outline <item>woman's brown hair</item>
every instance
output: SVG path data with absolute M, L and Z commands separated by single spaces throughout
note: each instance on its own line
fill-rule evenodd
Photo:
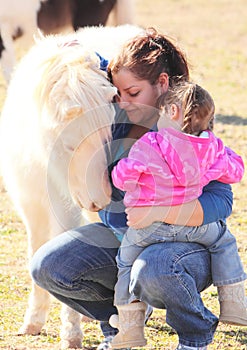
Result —
M 139 80 L 148 80 L 152 85 L 155 84 L 160 74 L 166 72 L 169 78 L 169 85 L 171 85 L 179 79 L 189 80 L 189 72 L 187 60 L 181 50 L 177 47 L 164 35 L 153 28 L 148 28 L 142 33 L 133 38 L 122 47 L 121 51 L 110 63 L 108 67 L 108 74 L 111 81 L 112 79 L 112 75 L 117 73 L 120 69 L 125 68 L 134 74 Z

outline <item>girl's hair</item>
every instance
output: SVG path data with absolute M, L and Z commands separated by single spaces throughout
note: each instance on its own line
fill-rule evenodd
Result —
M 183 123 L 181 130 L 186 133 L 198 136 L 203 130 L 213 130 L 214 122 L 215 105 L 213 100 L 209 93 L 204 89 L 198 85 L 190 82 L 179 82 L 168 89 L 168 91 L 160 96 L 158 100 L 158 104 L 161 109 L 161 113 L 170 114 L 170 109 L 172 104 L 176 104 L 182 112 L 184 118 Z
M 108 74 L 111 81 L 112 79 L 112 75 L 116 73 L 123 68 L 125 68 L 132 72 L 139 80 L 148 80 L 152 85 L 155 84 L 160 74 L 163 72 L 167 73 L 169 77 L 169 83 L 170 85 L 178 79 L 189 80 L 189 70 L 187 61 L 183 53 L 169 40 L 162 34 L 157 32 L 154 28 L 147 28 L 145 32 L 134 37 L 123 46 L 120 52 L 110 63 L 108 67 Z

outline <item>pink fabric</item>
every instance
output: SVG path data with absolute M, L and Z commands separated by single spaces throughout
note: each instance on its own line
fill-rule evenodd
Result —
M 223 142 L 215 136 L 212 132 L 208 132 L 208 138 L 197 137 L 180 132 L 172 128 L 166 128 L 156 132 L 150 132 L 146 134 L 133 145 L 127 158 L 120 160 L 113 170 L 112 175 L 113 182 L 116 187 L 126 192 L 124 202 L 126 206 L 175 205 L 190 201 L 199 197 L 202 192 L 202 188 L 212 180 L 217 180 L 229 184 L 238 182 L 242 179 L 244 172 L 244 164 L 242 158 L 230 149 L 224 146 Z

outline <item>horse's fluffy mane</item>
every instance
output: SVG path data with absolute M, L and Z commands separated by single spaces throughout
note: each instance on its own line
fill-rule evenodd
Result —
M 16 95 L 22 100 L 22 94 L 30 96 L 30 101 L 39 111 L 43 118 L 48 115 L 55 124 L 54 125 L 75 117 L 75 114 L 81 115 L 82 112 L 81 107 L 85 111 L 101 105 L 106 101 L 110 101 L 114 95 L 116 91 L 107 81 L 106 73 L 99 70 L 100 64 L 100 60 L 94 51 L 88 51 L 82 44 L 66 45 L 73 39 L 73 35 L 64 36 L 56 35 L 38 39 L 35 45 L 23 59 L 20 63 L 14 75 L 12 80 L 22 82 L 22 86 L 18 86 L 14 84 L 13 88 L 17 90 Z M 12 90 L 12 83 L 8 89 Z M 102 90 L 97 88 L 102 86 Z

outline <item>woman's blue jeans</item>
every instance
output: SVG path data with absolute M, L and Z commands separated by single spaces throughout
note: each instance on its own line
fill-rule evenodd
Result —
M 112 314 L 117 312 L 113 305 L 114 289 L 117 278 L 117 268 L 115 259 L 120 244 L 110 229 L 101 224 L 91 224 L 64 233 L 49 241 L 36 252 L 31 262 L 31 273 L 34 280 L 37 284 L 48 291 L 58 299 L 77 311 L 85 315 L 100 321 L 104 335 L 115 334 L 116 330 L 112 329 L 108 323 L 109 318 Z M 131 288 L 137 298 L 157 308 L 166 309 L 166 322 L 177 331 L 180 343 L 190 346 L 204 346 L 212 342 L 213 336 L 219 320 L 204 305 L 199 293 L 212 283 L 211 276 L 210 255 L 207 250 L 197 243 L 159 243 L 147 247 L 134 262 L 131 273 Z

